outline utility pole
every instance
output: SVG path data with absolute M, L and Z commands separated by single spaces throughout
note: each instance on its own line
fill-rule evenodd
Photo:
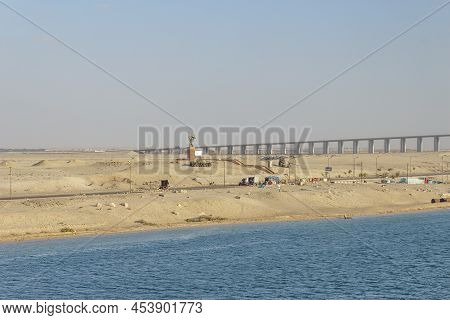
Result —
M 294 177 L 295 181 L 294 179 L 294 184 L 297 184 L 297 165 L 295 161 L 295 163 L 294 166 L 295 164 L 294 170 L 295 168 L 294 173 Z
M 375 173 L 375 177 L 378 177 L 378 160 L 379 156 L 376 156 L 375 165 L 375 170 L 376 168 Z
M 443 155 L 441 158 L 441 168 L 442 180 L 442 184 L 444 181 L 444 159 L 445 157 L 449 157 L 449 155 Z M 447 179 L 447 184 L 448 182 L 448 161 L 447 164 L 447 173 L 446 171 Z
M 444 154 L 441 158 L 441 179 L 443 183 L 444 180 L 444 159 L 445 155 Z
M 406 183 L 409 184 L 409 164 L 407 164 L 407 179 Z
M 210 173 L 211 179 L 212 181 L 213 176 L 213 172 L 214 168 L 213 170 L 215 162 L 211 161 L 211 168 Z
M 363 182 L 363 163 L 361 160 L 361 166 L 360 181 L 362 185 Z
M 288 167 L 288 183 L 289 185 L 291 178 L 290 180 L 291 172 L 291 164 L 289 160 Z
M 328 156 L 328 160 L 327 167 L 328 165 L 328 170 L 330 170 L 331 166 L 331 159 L 335 157 L 335 155 L 330 155 L 332 156 Z M 329 180 L 330 183 L 331 181 L 331 172 L 333 171 L 327 171 L 327 176 Z
M 130 166 L 129 169 L 129 192 L 131 195 L 132 191 L 132 163 L 133 162 L 129 161 Z
M 223 183 L 224 187 L 226 184 L 226 171 L 224 170 L 226 170 L 225 166 L 226 168 L 226 163 L 227 162 L 223 161 L 224 166 L 223 167 Z
M 12 167 L 8 168 L 10 169 L 9 172 L 10 170 L 9 175 L 9 183 L 10 181 L 9 185 L 10 189 L 9 187 L 10 191 L 9 189 L 10 193 L 10 200 L 12 200 Z

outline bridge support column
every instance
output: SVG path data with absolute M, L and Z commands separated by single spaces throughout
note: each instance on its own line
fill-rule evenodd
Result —
M 328 141 L 324 141 L 323 144 L 323 154 L 328 154 L 329 152 L 329 143 Z
M 374 154 L 375 152 L 375 145 L 374 140 L 368 140 L 368 153 L 370 154 Z
M 358 154 L 359 152 L 359 140 L 354 140 L 353 143 L 353 154 Z
M 280 147 L 280 154 L 284 155 L 287 154 L 287 149 L 286 144 L 281 144 Z
M 240 149 L 241 155 L 246 155 L 246 151 L 247 147 L 246 145 L 241 145 Z
M 402 153 L 406 153 L 406 140 L 405 138 L 401 138 L 400 141 L 400 152 Z
M 255 145 L 254 148 L 254 154 L 259 155 L 261 152 L 261 146 L 258 144 L 259 145 Z
M 302 150 L 302 145 L 301 143 L 297 143 L 295 147 L 295 154 L 300 155 Z
M 203 152 L 206 156 L 209 152 L 209 148 L 208 147 L 204 147 L 203 150 Z
M 416 151 L 418 152 L 422 152 L 423 150 L 423 139 L 422 137 L 418 137 L 417 140 L 417 147 Z
M 309 142 L 309 153 L 310 155 L 314 155 L 315 154 L 314 143 L 315 142 Z
M 384 142 L 384 153 L 390 153 L 391 149 L 390 143 L 390 139 L 385 139 Z
M 439 152 L 440 150 L 440 138 L 437 136 L 435 136 L 434 139 L 434 152 Z
M 271 154 L 273 153 L 273 145 L 271 144 L 267 144 L 266 147 L 266 153 L 270 155 Z
M 227 146 L 227 153 L 230 155 L 234 154 L 233 153 L 233 146 Z
M 343 154 L 343 149 L 344 141 L 338 141 L 338 154 Z
M 221 147 L 216 147 L 216 154 L 219 155 L 221 154 Z

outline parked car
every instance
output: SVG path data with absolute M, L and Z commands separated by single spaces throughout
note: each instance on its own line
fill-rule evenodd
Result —
M 239 182 L 239 186 L 253 186 L 255 183 L 255 177 L 246 177 L 248 178 L 244 178 Z

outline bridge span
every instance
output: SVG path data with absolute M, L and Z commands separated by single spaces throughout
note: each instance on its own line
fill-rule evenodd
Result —
M 424 140 L 431 140 L 433 144 L 433 152 L 440 152 L 441 139 L 450 137 L 450 134 L 438 134 L 436 135 L 395 136 L 389 137 L 365 138 L 340 139 L 288 142 L 275 142 L 244 144 L 231 144 L 212 146 L 200 146 L 195 149 L 202 150 L 204 154 L 254 155 L 287 154 L 296 154 L 294 155 L 307 154 L 311 155 L 318 154 L 341 154 L 345 153 L 344 144 L 351 144 L 350 148 L 354 155 L 361 152 L 363 142 L 367 148 L 367 153 L 371 154 L 375 153 L 375 146 L 376 142 L 381 142 L 382 146 L 381 153 L 391 153 L 391 142 L 398 141 L 400 145 L 398 152 L 407 153 L 407 142 L 412 140 L 415 141 L 415 152 L 424 152 Z M 137 150 L 142 153 L 165 154 L 181 154 L 187 151 L 187 147 L 174 147 L 170 148 L 146 149 Z M 330 146 L 335 144 L 337 147 L 335 151 L 331 151 Z M 321 152 L 316 151 L 318 145 L 320 148 Z

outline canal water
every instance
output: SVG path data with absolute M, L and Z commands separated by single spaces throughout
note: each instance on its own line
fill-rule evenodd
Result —
M 358 218 L 350 220 L 327 220 L 205 227 L 129 234 L 107 235 L 96 238 L 87 237 L 5 244 L 0 245 L 0 299 L 450 299 L 450 211 L 437 212 Z

